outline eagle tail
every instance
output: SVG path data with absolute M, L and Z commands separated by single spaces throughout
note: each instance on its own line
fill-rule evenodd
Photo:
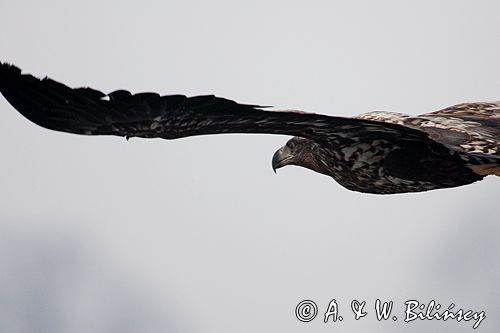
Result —
M 473 170 L 476 173 L 483 176 L 491 175 L 500 176 L 500 156 L 494 155 L 488 155 L 477 153 L 469 153 L 468 155 L 473 157 L 480 162 L 477 164 L 468 164 L 469 168 Z

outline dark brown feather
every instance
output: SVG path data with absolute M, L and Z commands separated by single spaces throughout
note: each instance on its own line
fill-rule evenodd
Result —
M 55 130 L 79 134 L 96 135 L 114 135 L 130 137 L 157 137 L 169 139 L 198 135 L 225 133 L 263 133 L 292 135 L 306 137 L 319 141 L 326 141 L 343 136 L 348 131 L 370 134 L 378 131 L 382 135 L 395 138 L 426 139 L 428 134 L 407 127 L 373 121 L 290 111 L 268 111 L 257 105 L 240 104 L 230 100 L 211 95 L 190 97 L 179 95 L 161 96 L 155 93 L 146 93 L 132 94 L 125 90 L 118 90 L 107 95 L 91 88 L 70 88 L 49 78 L 40 80 L 28 74 L 22 74 L 16 66 L 0 63 L 0 90 L 6 99 L 25 117 L 43 127 Z

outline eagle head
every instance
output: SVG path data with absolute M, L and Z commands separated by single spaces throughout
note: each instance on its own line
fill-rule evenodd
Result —
M 275 152 L 272 159 L 272 167 L 275 173 L 277 169 L 278 169 L 287 165 L 294 165 L 304 167 L 323 174 L 327 172 L 325 165 L 322 161 L 321 150 L 319 145 L 316 141 L 300 137 L 293 137 L 285 145 Z

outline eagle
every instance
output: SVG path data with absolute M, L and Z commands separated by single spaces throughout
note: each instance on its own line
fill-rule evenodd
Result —
M 289 165 L 301 166 L 331 177 L 345 188 L 363 193 L 388 194 L 426 191 L 435 189 L 456 187 L 476 182 L 488 175 L 500 176 L 500 101 L 458 104 L 439 111 L 413 116 L 401 113 L 378 111 L 365 113 L 355 117 L 339 117 L 292 110 L 275 111 L 260 105 L 241 104 L 231 100 L 211 95 L 189 97 L 182 95 L 161 95 L 149 92 L 133 94 L 125 90 L 118 90 L 107 94 L 91 88 L 71 88 L 47 77 L 40 79 L 24 73 L 14 65 L 0 62 L 0 91 L 9 103 L 30 121 L 48 129 L 85 135 L 114 135 L 129 138 L 133 137 L 173 139 L 200 135 L 230 133 L 260 133 L 294 136 L 272 156 L 273 170 Z

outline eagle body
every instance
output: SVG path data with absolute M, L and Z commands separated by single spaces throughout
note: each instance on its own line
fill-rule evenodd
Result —
M 331 146 L 323 150 L 324 153 L 333 152 L 326 160 L 332 161 L 330 168 L 332 177 L 341 185 L 351 190 L 368 193 L 385 194 L 415 192 L 466 185 L 482 179 L 489 174 L 500 176 L 499 142 L 500 124 L 500 105 L 496 103 L 466 103 L 454 106 L 442 111 L 414 117 L 401 113 L 378 111 L 362 114 L 356 118 L 397 124 L 424 131 L 431 137 L 445 141 L 454 147 L 432 144 L 428 142 L 400 140 L 400 141 L 385 140 L 368 136 L 354 137 L 334 141 Z M 484 127 L 485 119 L 489 119 L 491 127 Z M 478 119 L 479 114 L 482 118 Z
M 0 93 L 26 118 L 43 127 L 53 130 L 85 135 L 115 135 L 127 138 L 134 137 L 171 139 L 199 135 L 230 133 L 262 133 L 294 136 L 273 155 L 272 164 L 274 170 L 287 165 L 297 165 L 330 176 L 347 189 L 367 193 L 385 194 L 415 192 L 466 185 L 482 179 L 488 175 L 500 176 L 500 102 L 459 104 L 442 110 L 417 116 L 381 111 L 366 113 L 354 118 L 331 116 L 292 110 L 272 111 L 263 106 L 242 104 L 212 95 L 188 97 L 181 95 L 161 95 L 154 93 L 132 94 L 124 89 L 107 94 L 91 88 L 72 88 L 48 78 L 40 79 L 28 74 L 23 74 L 20 69 L 10 64 L 0 63 Z
M 384 194 L 427 191 L 432 189 L 452 187 L 469 184 L 482 179 L 485 175 L 480 175 L 467 166 L 470 163 L 481 163 L 474 161 L 468 160 L 467 156 L 442 146 L 433 147 L 425 144 L 409 142 L 396 143 L 381 139 L 371 140 L 340 140 L 320 149 L 321 165 L 315 171 L 329 175 L 345 188 L 355 191 L 367 193 Z

